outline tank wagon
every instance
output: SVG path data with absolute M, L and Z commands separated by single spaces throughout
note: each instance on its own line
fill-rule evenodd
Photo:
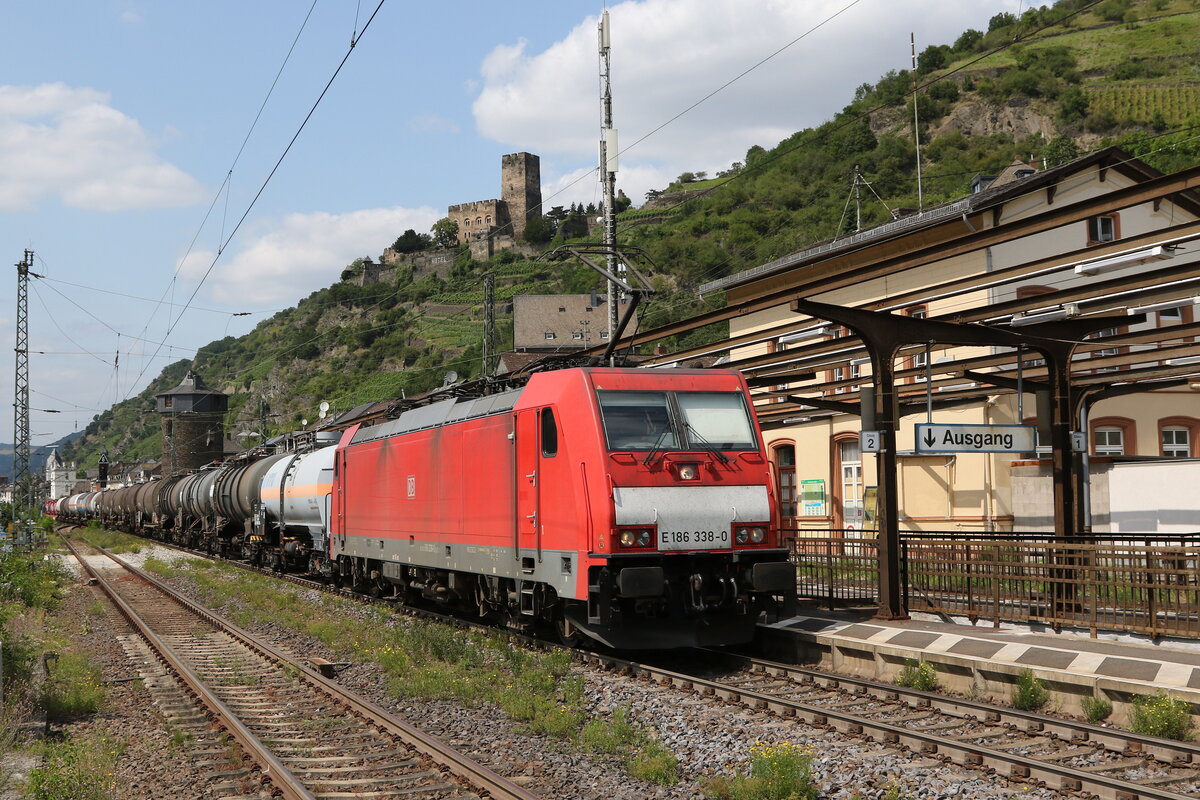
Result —
M 516 627 L 553 626 L 567 641 L 586 636 L 622 650 L 728 644 L 749 640 L 762 610 L 789 610 L 795 596 L 795 574 L 778 539 L 770 471 L 741 373 L 717 370 L 575 368 L 534 374 L 520 389 L 474 398 L 451 398 L 408 410 L 383 424 L 351 427 L 335 443 L 303 452 L 274 453 L 263 448 L 188 475 L 60 500 L 60 516 L 70 519 L 102 518 L 114 526 L 280 569 L 308 572 L 345 587 L 411 602 L 427 601 Z

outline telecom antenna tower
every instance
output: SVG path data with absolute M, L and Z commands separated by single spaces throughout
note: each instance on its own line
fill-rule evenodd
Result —
M 26 249 L 22 260 L 15 265 L 18 272 L 17 295 L 17 321 L 15 347 L 16 358 L 15 375 L 15 409 L 14 468 L 13 480 L 14 494 L 14 516 L 29 516 L 33 503 L 33 485 L 30 472 L 29 384 L 27 300 L 30 269 L 33 264 L 33 251 Z
M 612 124 L 612 106 L 610 68 L 611 35 L 609 21 L 609 13 L 606 9 L 601 16 L 599 26 L 599 44 L 602 114 L 602 126 L 599 144 L 599 158 L 600 174 L 604 195 L 604 240 L 607 251 L 607 266 L 609 273 L 624 279 L 624 264 L 619 262 L 616 251 L 615 226 L 615 183 L 618 161 L 617 131 Z M 608 334 L 610 338 L 615 337 L 618 324 L 618 287 L 611 278 L 607 283 L 608 297 Z

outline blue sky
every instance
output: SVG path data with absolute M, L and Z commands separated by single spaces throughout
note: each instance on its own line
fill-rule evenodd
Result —
M 0 258 L 13 265 L 28 247 L 37 253 L 30 303 L 31 362 L 31 406 L 64 413 L 33 412 L 34 444 L 45 444 L 86 425 L 93 415 L 143 388 L 164 366 L 225 335 L 242 335 L 267 316 L 333 282 L 355 256 L 377 255 L 408 227 L 425 232 L 450 204 L 499 196 L 499 156 L 522 150 L 540 154 L 547 205 L 599 200 L 594 166 L 600 117 L 595 29 L 602 3 L 538 0 L 509 2 L 385 3 L 233 240 L 216 255 L 318 96 L 378 0 L 209 0 L 198 4 L 143 0 L 50 0 L 5 4 L 5 67 L 0 76 Z M 638 0 L 612 4 L 614 116 L 622 150 L 618 184 L 636 202 L 683 171 L 724 169 L 754 144 L 769 147 L 793 132 L 825 121 L 851 98 L 855 86 L 909 65 L 908 32 L 914 30 L 919 47 L 950 42 L 968 26 L 984 30 L 991 15 L 1028 6 L 1013 0 Z M 0 337 L 10 353 L 14 336 L 15 270 L 0 285 Z M 240 157 L 238 152 L 294 39 L 296 46 Z M 781 52 L 662 129 L 655 129 L 783 47 Z M 12 397 L 12 370 L 0 368 L 0 395 Z M 0 441 L 12 440 L 12 416 L 0 419 Z M 174 301 L 174 307 L 120 295 Z

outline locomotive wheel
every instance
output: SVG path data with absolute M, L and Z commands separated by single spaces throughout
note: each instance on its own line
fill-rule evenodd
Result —
M 576 626 L 563 614 L 560 612 L 555 615 L 554 626 L 556 635 L 561 644 L 570 647 L 576 647 L 582 640 L 583 636 Z

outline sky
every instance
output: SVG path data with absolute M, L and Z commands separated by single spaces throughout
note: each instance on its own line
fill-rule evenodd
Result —
M 43 446 L 87 425 L 94 415 L 142 390 L 163 367 L 226 335 L 241 336 L 274 313 L 333 283 L 353 258 L 378 255 L 409 227 L 423 233 L 455 203 L 499 197 L 500 156 L 522 150 L 540 155 L 544 205 L 600 202 L 596 165 L 601 120 L 597 22 L 604 3 L 557 0 L 414 2 L 395 0 L 208 0 L 198 4 L 141 0 L 3 0 L 5 66 L 0 75 L 0 258 L 12 265 L 34 250 L 28 321 L 33 444 Z M 966 28 L 985 30 L 991 16 L 1029 7 L 1019 0 L 631 0 L 610 5 L 613 116 L 621 150 L 617 186 L 636 202 L 685 171 L 714 173 L 741 159 L 753 144 L 768 148 L 798 130 L 820 124 L 849 103 L 857 86 L 910 65 L 910 30 L 921 48 L 950 43 Z M 16 268 L 0 284 L 0 339 L 11 354 L 15 342 Z M 13 398 L 13 369 L 0 368 L 0 397 Z M 0 417 L 0 441 L 13 441 L 14 419 Z

